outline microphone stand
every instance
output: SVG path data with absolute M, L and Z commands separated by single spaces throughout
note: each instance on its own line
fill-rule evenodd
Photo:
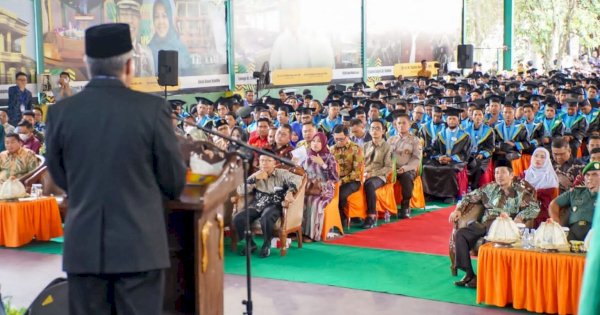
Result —
M 251 294 L 251 253 L 249 244 L 251 240 L 250 217 L 248 210 L 248 192 L 247 181 L 249 176 L 248 171 L 253 152 L 262 155 L 268 156 L 282 163 L 294 167 L 298 166 L 291 161 L 270 152 L 257 148 L 251 146 L 246 143 L 228 136 L 223 135 L 211 129 L 201 126 L 196 127 L 208 134 L 216 136 L 226 140 L 236 145 L 238 148 L 235 153 L 237 155 L 242 159 L 244 171 L 244 208 L 246 211 L 245 220 L 246 218 L 245 242 L 246 256 L 246 270 L 247 292 L 247 299 L 241 302 L 246 306 L 246 311 L 242 314 L 247 315 L 253 315 L 253 304 Z M 245 149 L 245 152 L 241 150 L 239 149 Z

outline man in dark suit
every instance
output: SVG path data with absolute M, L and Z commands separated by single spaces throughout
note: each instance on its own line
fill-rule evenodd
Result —
M 32 110 L 32 94 L 26 87 L 28 80 L 27 75 L 22 72 L 18 72 L 15 76 L 16 81 L 16 85 L 9 87 L 8 92 L 9 99 L 8 102 L 8 109 L 9 121 L 11 125 L 16 126 L 20 121 L 22 117 L 22 113 L 27 110 Z
M 85 34 L 86 62 L 92 79 L 83 91 L 52 106 L 48 112 L 47 139 L 47 166 L 55 182 L 69 194 L 69 209 L 65 223 L 63 269 L 68 273 L 70 314 L 145 314 L 162 314 L 164 283 L 163 269 L 169 267 L 169 260 L 163 200 L 178 198 L 185 184 L 185 168 L 171 124 L 171 110 L 161 98 L 132 91 L 128 88 L 134 73 L 130 32 L 128 24 L 104 24 L 89 28 Z

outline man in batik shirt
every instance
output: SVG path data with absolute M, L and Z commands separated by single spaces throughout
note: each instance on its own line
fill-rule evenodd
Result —
M 330 149 L 339 167 L 339 176 L 341 183 L 339 194 L 339 211 L 342 222 L 346 222 L 347 218 L 345 210 L 348 197 L 353 193 L 359 190 L 361 185 L 361 171 L 364 167 L 364 156 L 362 148 L 358 145 L 350 140 L 348 136 L 349 132 L 347 128 L 339 124 L 333 129 L 332 133 L 335 143 Z
M 477 280 L 471 264 L 470 251 L 481 237 L 486 235 L 491 224 L 497 217 L 512 217 L 516 223 L 523 223 L 536 218 L 540 210 L 539 205 L 535 198 L 535 189 L 524 181 L 515 181 L 511 163 L 506 160 L 499 160 L 496 165 L 495 172 L 495 182 L 473 191 L 465 196 L 458 204 L 456 210 L 451 213 L 449 220 L 452 223 L 456 222 L 469 204 L 479 204 L 483 206 L 484 212 L 481 220 L 468 223 L 466 227 L 458 229 L 454 235 L 455 263 L 457 268 L 467 273 L 462 280 L 455 282 L 455 285 L 476 288 Z
M 0 153 L 0 184 L 11 178 L 17 178 L 34 170 L 38 166 L 39 162 L 35 154 L 30 150 L 22 147 L 22 142 L 18 134 L 12 133 L 5 136 L 5 144 L 6 150 Z

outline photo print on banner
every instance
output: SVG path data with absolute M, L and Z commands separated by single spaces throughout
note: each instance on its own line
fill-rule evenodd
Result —
M 134 47 L 133 56 L 135 64 L 136 77 L 132 85 L 134 89 L 149 92 L 157 92 L 163 89 L 155 82 L 158 71 L 158 50 L 177 50 L 179 62 L 179 89 L 189 89 L 222 86 L 228 86 L 226 51 L 225 8 L 223 0 L 73 0 L 69 1 L 53 0 L 42 0 L 42 9 L 44 48 L 44 60 L 46 69 L 72 70 L 76 81 L 89 81 L 83 61 L 85 28 L 102 23 L 120 22 L 130 24 Z

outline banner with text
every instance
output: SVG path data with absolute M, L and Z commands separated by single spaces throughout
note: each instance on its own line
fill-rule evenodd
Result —
M 434 74 L 438 72 L 430 67 L 435 63 L 439 63 L 442 70 L 447 69 L 447 65 L 455 60 L 457 46 L 460 41 L 462 0 L 424 0 L 420 1 L 402 0 L 368 0 L 366 7 L 366 19 L 369 23 L 367 29 L 367 45 L 366 49 L 367 57 L 367 67 L 372 68 L 394 67 L 394 75 L 408 73 L 404 76 L 415 76 L 420 68 L 420 63 L 416 72 L 410 64 L 418 64 L 422 60 L 427 60 L 430 64 L 427 68 Z M 399 18 L 398 11 L 391 8 L 401 8 L 403 12 L 411 12 Z M 376 75 L 372 77 L 378 78 L 389 76 L 389 71 L 382 71 L 383 76 Z M 381 8 L 390 8 L 386 11 Z
M 357 81 L 362 75 L 360 58 L 361 48 L 361 0 L 330 0 L 326 1 L 316 0 L 287 0 L 277 1 L 255 0 L 235 0 L 233 4 L 236 84 L 251 84 L 255 83 L 250 74 L 254 71 L 259 71 L 267 61 L 273 76 L 273 84 L 278 85 L 324 83 L 334 80 Z M 348 70 L 343 72 L 337 71 L 341 69 Z

